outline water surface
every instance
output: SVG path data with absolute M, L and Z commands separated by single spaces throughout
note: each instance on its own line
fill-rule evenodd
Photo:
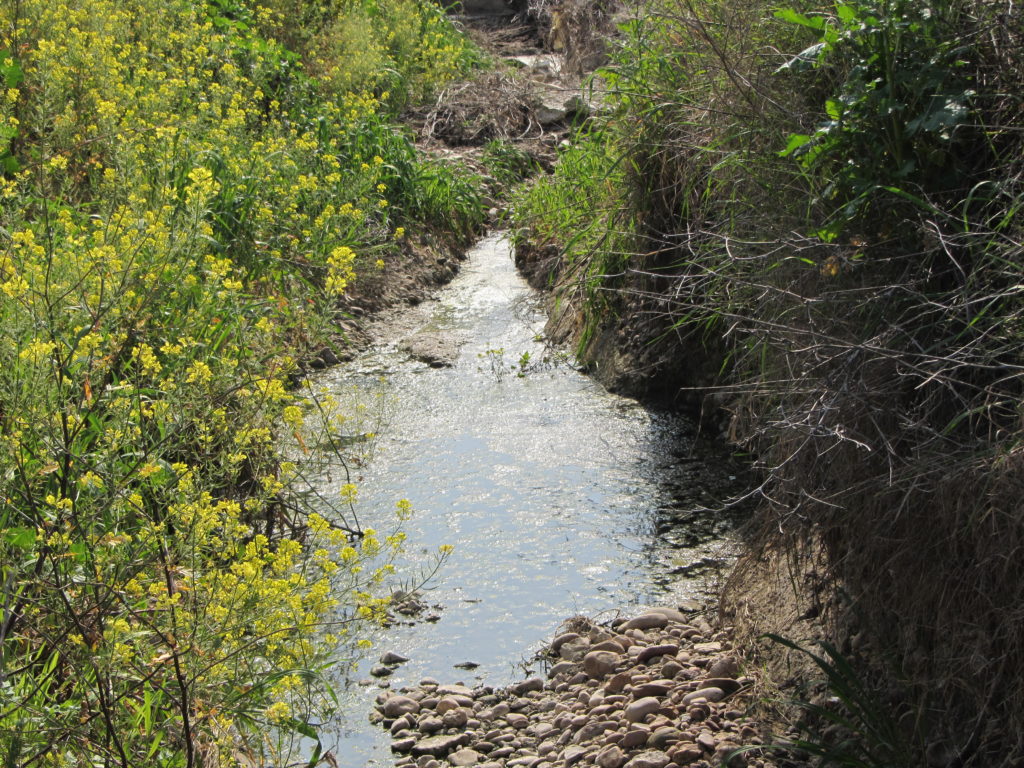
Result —
M 436 619 L 378 631 L 373 656 L 356 674 L 362 677 L 381 651 L 393 650 L 411 658 L 388 681 L 395 688 L 430 675 L 444 682 L 503 684 L 522 674 L 522 666 L 565 619 L 576 614 L 595 615 L 703 595 L 708 586 L 706 569 L 687 567 L 723 556 L 729 521 L 720 515 L 689 511 L 721 495 L 732 469 L 724 460 L 693 449 L 690 425 L 676 416 L 655 412 L 606 391 L 565 363 L 542 363 L 548 353 L 540 337 L 545 319 L 535 295 L 515 271 L 506 239 L 491 235 L 474 249 L 459 275 L 436 300 L 418 307 L 403 319 L 405 334 L 421 330 L 451 334 L 463 344 L 454 366 L 434 369 L 402 352 L 401 335 L 364 352 L 356 360 L 326 372 L 318 382 L 340 393 L 386 385 L 394 410 L 369 462 L 359 469 L 359 510 L 362 524 L 387 528 L 397 499 L 409 498 L 416 512 L 406 527 L 410 550 L 397 567 L 409 575 L 428 566 L 440 544 L 454 545 L 454 553 L 425 596 Z M 392 765 L 388 734 L 366 722 L 376 687 L 354 687 L 345 694 L 345 716 L 331 725 L 342 742 L 335 753 L 345 766 Z M 336 466 L 316 482 L 327 495 L 345 478 Z M 470 672 L 452 667 L 465 661 L 480 665 Z M 672 570 L 692 572 L 687 579 Z

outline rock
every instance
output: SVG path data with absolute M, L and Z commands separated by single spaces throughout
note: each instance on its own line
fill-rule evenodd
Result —
M 631 674 L 628 672 L 621 672 L 612 677 L 605 685 L 605 691 L 609 693 L 618 693 L 625 689 L 625 687 L 631 683 Z
M 434 708 L 439 715 L 442 715 L 451 710 L 459 708 L 460 705 L 458 700 L 453 696 L 446 696 L 438 700 Z
M 737 662 L 733 657 L 727 656 L 718 656 L 707 666 L 707 674 L 712 677 L 721 678 L 735 678 L 739 672 L 739 666 Z
M 696 690 L 689 693 L 683 697 L 682 704 L 687 705 L 696 700 L 702 698 L 706 701 L 711 702 L 717 702 L 722 700 L 726 694 L 722 689 L 715 687 L 709 687 Z
M 640 722 L 648 715 L 658 711 L 661 707 L 661 703 L 655 697 L 644 697 L 633 702 L 626 706 L 624 713 L 626 720 L 630 722 Z
M 561 674 L 565 674 L 574 671 L 576 667 L 575 663 L 570 661 L 562 661 L 552 666 L 548 673 L 548 678 L 554 678 Z
M 681 740 L 684 736 L 683 732 L 676 728 L 671 726 L 664 726 L 657 729 L 652 733 L 647 742 L 647 746 L 657 750 L 666 751 L 669 746 L 674 744 Z
M 621 658 L 618 654 L 608 651 L 599 651 L 591 651 L 584 656 L 582 664 L 584 671 L 592 678 L 599 679 L 607 676 L 613 673 Z
M 713 763 L 720 765 L 727 765 L 733 768 L 738 768 L 746 763 L 744 756 L 741 754 L 731 758 L 730 757 L 735 750 L 739 749 L 739 745 L 729 741 L 724 741 L 719 743 L 712 758 Z
M 411 749 L 413 755 L 431 755 L 435 757 L 443 757 L 458 747 L 462 746 L 468 739 L 467 734 L 444 734 L 426 738 L 415 743 Z
M 409 658 L 393 651 L 383 653 L 379 660 L 381 664 L 390 665 L 395 665 L 404 663 L 410 660 Z
M 575 641 L 581 639 L 581 637 L 578 633 L 570 632 L 558 636 L 551 642 L 550 647 L 553 653 L 558 654 L 562 646 L 569 642 Z
M 647 750 L 635 756 L 625 764 L 625 768 L 665 768 L 671 761 L 668 755 L 664 752 L 657 750 Z
M 463 661 L 465 662 L 460 662 L 453 665 L 454 668 L 470 671 L 479 667 L 481 665 L 475 662 L 469 661 Z
M 628 621 L 619 628 L 622 632 L 632 629 L 639 629 L 643 630 L 650 629 L 661 629 L 668 625 L 668 619 L 665 615 L 658 613 L 645 613 Z
M 394 670 L 389 667 L 381 665 L 375 665 L 370 669 L 370 674 L 375 677 L 385 677 L 393 674 Z
M 741 684 L 733 678 L 726 677 L 722 678 L 707 678 L 700 683 L 702 688 L 709 688 L 713 687 L 722 689 L 727 695 L 735 692 L 741 688 Z
M 634 687 L 632 691 L 633 696 L 637 699 L 647 697 L 663 697 L 677 685 L 674 681 L 662 679 L 640 684 Z
M 721 642 L 715 641 L 709 642 L 702 642 L 694 644 L 693 651 L 699 654 L 716 654 L 722 652 L 722 646 Z
M 440 696 L 460 696 L 472 699 L 473 695 L 472 689 L 463 685 L 456 684 L 452 685 L 440 685 L 436 690 L 436 694 Z
M 396 735 L 403 730 L 415 727 L 415 721 L 409 713 L 396 719 L 392 724 L 389 730 L 392 735 Z
M 614 639 L 609 638 L 601 641 L 591 646 L 591 651 L 609 651 L 617 654 L 621 654 L 625 652 L 625 649 L 621 643 Z
M 666 662 L 662 665 L 661 672 L 662 677 L 670 679 L 675 678 L 676 675 L 683 670 L 683 666 L 676 661 L 672 660 Z
M 565 766 L 570 766 L 581 760 L 588 751 L 587 747 L 577 746 L 567 746 L 562 755 L 562 760 Z
M 602 734 L 606 729 L 602 722 L 592 721 L 584 723 L 576 733 L 572 740 L 577 743 L 583 744 L 596 738 Z
M 448 756 L 448 760 L 451 765 L 459 767 L 465 766 L 469 766 L 477 764 L 483 756 L 478 752 L 472 749 L 466 748 L 452 753 Z
M 707 752 L 714 752 L 717 745 L 717 741 L 711 733 L 707 731 L 702 731 L 695 740 L 697 745 Z
M 673 750 L 669 752 L 674 762 L 680 765 L 686 765 L 702 758 L 703 756 L 703 750 L 698 746 L 691 742 L 685 742 L 677 744 Z
M 562 122 L 567 118 L 570 113 L 566 100 L 558 90 L 545 89 L 540 92 L 538 101 L 535 107 L 535 115 L 539 125 L 548 126 Z
M 469 714 L 465 708 L 460 707 L 446 712 L 442 715 L 442 721 L 445 727 L 450 728 L 461 728 L 467 725 Z
M 444 723 L 440 718 L 433 716 L 426 716 L 418 724 L 418 730 L 426 734 L 436 733 L 444 728 Z
M 529 719 L 527 716 L 517 713 L 510 713 L 505 717 L 510 726 L 518 730 L 525 729 L 529 724 Z
M 564 100 L 563 105 L 569 115 L 579 118 L 585 118 L 591 113 L 591 105 L 579 94 L 575 94 Z
M 675 656 L 679 651 L 679 646 L 675 644 L 659 644 L 649 646 L 642 649 L 637 657 L 638 663 L 645 663 L 654 658 L 661 656 Z
M 514 684 L 508 689 L 517 696 L 522 696 L 527 693 L 533 691 L 542 691 L 544 686 L 544 681 L 540 678 L 533 678 Z
M 409 713 L 417 713 L 420 709 L 420 704 L 407 696 L 395 695 L 386 699 L 383 705 L 383 712 L 386 717 L 391 718 L 396 718 Z
M 610 745 L 602 749 L 597 755 L 595 761 L 596 765 L 600 768 L 620 768 L 626 760 L 626 756 L 618 746 Z
M 650 735 L 650 731 L 645 728 L 634 728 L 626 733 L 619 742 L 623 748 L 630 749 L 645 745 Z
M 391 742 L 391 750 L 395 752 L 402 753 L 409 752 L 413 747 L 416 742 L 415 737 L 410 737 Z
M 589 641 L 584 638 L 579 638 L 565 643 L 560 647 L 559 654 L 561 658 L 571 661 L 578 661 L 582 659 L 590 648 Z
M 423 331 L 402 341 L 399 346 L 402 351 L 407 352 L 410 356 L 435 368 L 446 367 L 451 367 L 458 358 L 461 345 L 463 340 L 453 335 L 449 332 L 429 331 Z
M 665 616 L 670 621 L 685 624 L 688 620 L 686 616 L 679 610 L 666 607 L 658 607 L 649 609 L 648 613 L 659 613 Z

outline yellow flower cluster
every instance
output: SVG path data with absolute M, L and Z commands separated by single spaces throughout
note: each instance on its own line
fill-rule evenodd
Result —
M 313 408 L 293 387 L 296 361 L 330 342 L 336 297 L 401 243 L 410 210 L 409 173 L 420 162 L 409 140 L 389 125 L 386 93 L 355 91 L 326 90 L 268 30 L 289 31 L 288 22 L 246 0 L 25 0 L 0 7 L 0 327 L 2 426 L 0 433 L 0 561 L 3 579 L 22 603 L 1 641 L 18 707 L 0 712 L 0 753 L 15 748 L 53 754 L 52 765 L 94 763 L 96 745 L 118 744 L 118 764 L 178 766 L 197 762 L 186 750 L 219 748 L 222 765 L 234 764 L 247 729 L 270 723 L 285 729 L 324 697 L 323 682 L 294 671 L 321 667 L 335 640 L 324 628 L 335 621 L 382 619 L 386 603 L 374 593 L 403 537 L 344 531 L 346 509 L 304 521 L 292 486 L 309 447 Z M 447 29 L 432 21 L 416 65 L 425 81 L 441 82 L 455 71 L 441 62 L 461 55 Z M 421 19 L 444 16 L 425 0 L 408 5 Z M 346 2 L 332 28 L 366 9 Z M 282 435 L 293 436 L 303 450 L 286 456 Z M 344 415 L 329 409 L 327 430 L 338 428 Z M 343 489 L 341 502 L 355 504 L 355 487 Z M 194 741 L 183 735 L 188 716 Z

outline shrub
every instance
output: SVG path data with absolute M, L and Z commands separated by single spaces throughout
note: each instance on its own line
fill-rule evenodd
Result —
M 324 668 L 354 656 L 353 623 L 380 619 L 386 602 L 376 595 L 403 537 L 362 528 L 352 513 L 356 487 L 346 484 L 334 506 L 312 514 L 301 494 L 304 467 L 317 445 L 335 445 L 338 416 L 324 398 L 293 388 L 299 363 L 336 334 L 337 301 L 366 268 L 394 253 L 405 227 L 423 227 L 422 215 L 450 216 L 429 226 L 465 230 L 480 220 L 479 202 L 463 194 L 469 181 L 454 168 L 439 174 L 392 124 L 373 93 L 335 93 L 305 75 L 302 58 L 258 30 L 276 23 L 270 11 L 238 0 L 24 1 L 0 9 L 1 124 L 0 239 L 0 495 L 0 750 L 8 765 L 215 765 L 285 760 L 302 738 L 307 757 L 316 734 L 309 722 L 332 705 Z M 432 179 L 430 191 L 404 177 Z M 409 512 L 403 501 L 395 525 Z
M 1021 153 L 1019 111 L 1021 29 L 1010 4 L 893 2 L 796 5 L 782 10 L 743 3 L 661 2 L 629 27 L 624 50 L 609 66 L 610 109 L 599 131 L 526 199 L 519 215 L 538 237 L 554 240 L 575 261 L 581 230 L 601 250 L 586 254 L 591 274 L 590 325 L 616 327 L 609 311 L 643 313 L 661 319 L 644 338 L 650 345 L 679 333 L 677 389 L 704 385 L 692 372 L 707 357 L 721 361 L 715 399 L 731 411 L 730 434 L 757 455 L 763 472 L 760 542 L 788 546 L 811 539 L 825 548 L 833 587 L 851 595 L 851 608 L 831 615 L 835 646 L 857 631 L 878 657 L 890 650 L 909 682 L 903 700 L 935 760 L 1010 762 L 1022 753 L 1020 675 L 1024 636 L 1020 619 L 1021 400 L 1024 366 L 1021 350 Z M 608 158 L 596 174 L 571 163 L 586 154 Z M 539 204 L 553 189 L 571 198 L 572 205 Z

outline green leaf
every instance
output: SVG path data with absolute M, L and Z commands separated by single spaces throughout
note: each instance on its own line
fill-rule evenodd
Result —
M 816 30 L 821 31 L 825 28 L 827 23 L 825 17 L 811 17 L 791 9 L 781 9 L 774 13 L 775 17 L 787 22 L 801 25 Z
M 825 103 L 826 114 L 833 120 L 840 120 L 842 113 L 842 103 L 833 99 L 828 99 Z
M 853 6 L 841 3 L 836 3 L 836 13 L 840 20 L 848 27 L 854 26 L 859 20 L 857 13 Z
M 812 140 L 811 136 L 804 134 L 790 134 L 786 147 L 778 153 L 780 157 L 785 157 L 789 156 Z
M 4 530 L 4 539 L 9 545 L 25 550 L 30 550 L 34 548 L 36 540 L 37 533 L 35 529 L 16 527 Z
M 0 74 L 3 78 L 7 88 L 13 88 L 18 86 L 24 79 L 24 73 L 17 61 L 13 59 L 11 53 L 7 48 L 0 51 Z M 8 61 L 12 62 L 9 64 L 5 63 Z

